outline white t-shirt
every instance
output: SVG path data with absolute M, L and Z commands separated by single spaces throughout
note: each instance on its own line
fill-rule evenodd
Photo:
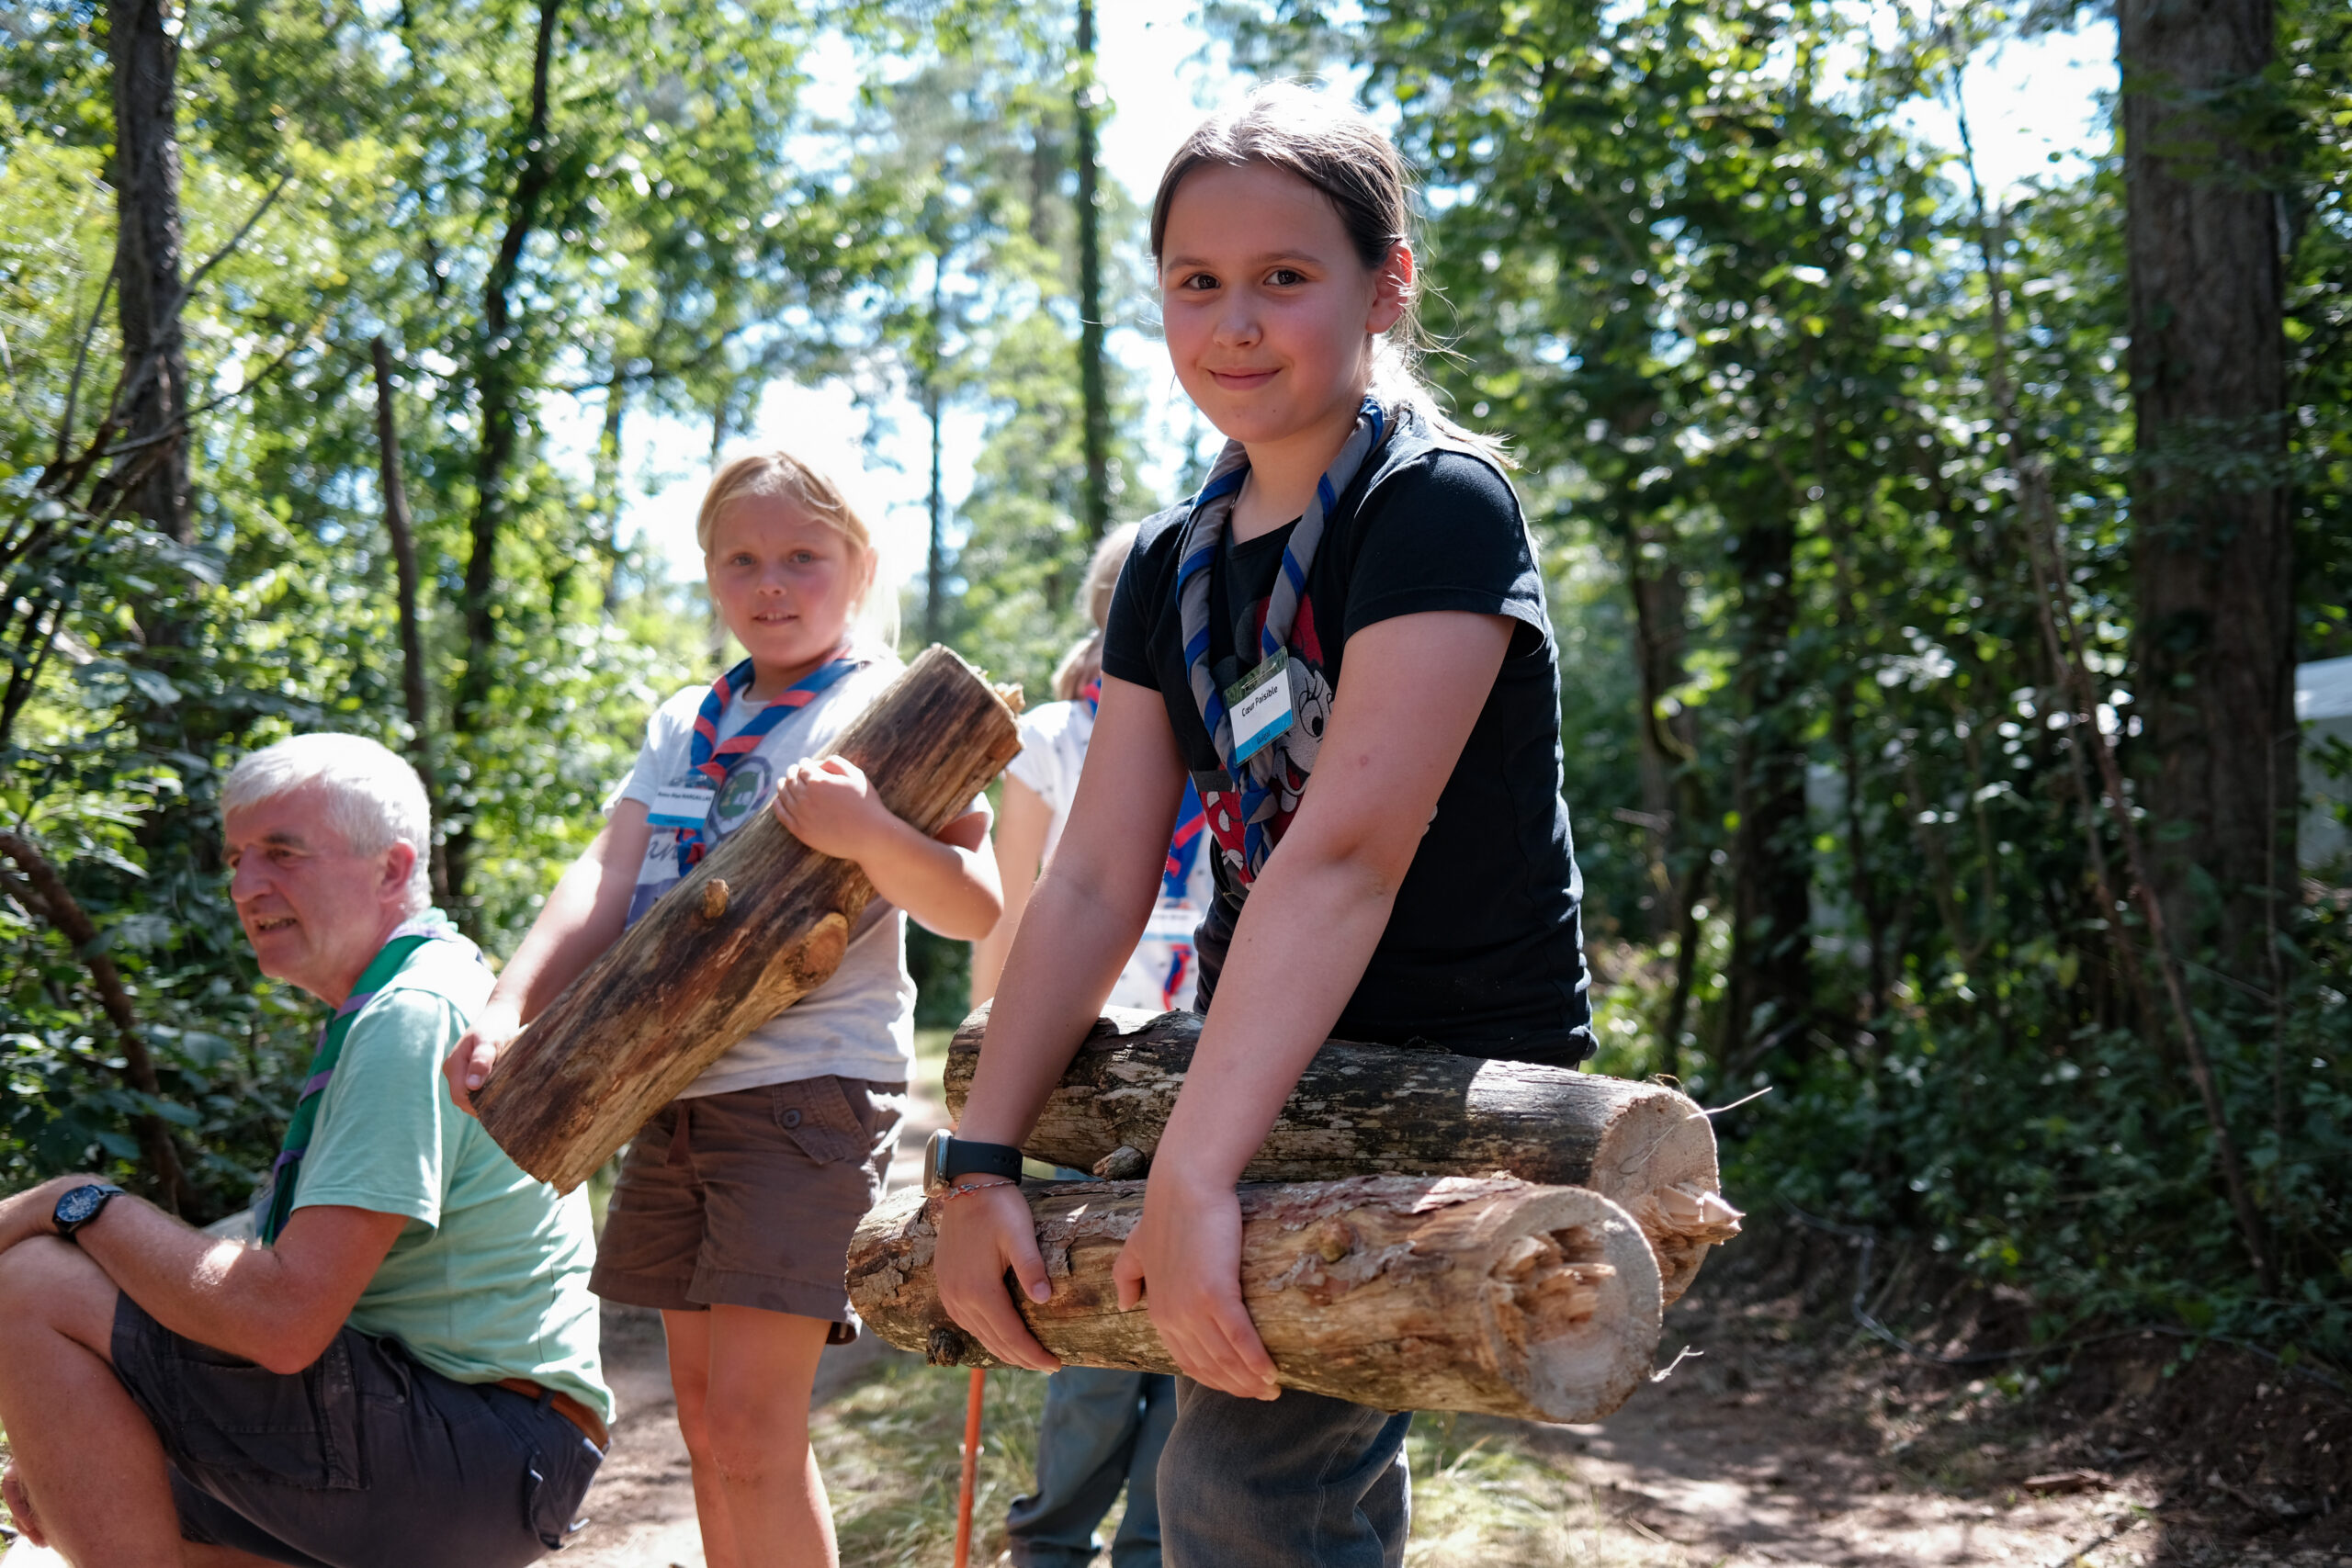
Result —
M 906 964 L 903 914 L 877 896 L 858 919 L 840 966 L 821 986 L 729 1049 L 679 1096 L 692 1098 L 831 1075 L 887 1082 L 904 1081 L 912 1074 L 915 987 Z M 737 763 L 710 807 L 707 826 L 712 848 L 767 807 L 781 773 L 797 761 L 830 754 L 844 728 L 901 673 L 902 665 L 887 657 L 854 671 L 787 716 Z M 709 685 L 700 683 L 677 693 L 654 713 L 634 770 L 610 803 L 630 798 L 653 806 L 657 785 L 688 776 L 692 730 Z M 675 831 L 657 827 L 637 879 L 630 920 L 682 878 Z M 728 703 L 717 728 L 721 741 L 742 730 L 758 709 L 735 694 Z
M 1109 1005 L 1165 1010 L 1189 1010 L 1193 1002 L 1198 973 L 1193 936 L 1215 892 L 1209 853 L 1201 841 L 1204 828 L 1194 828 L 1178 895 L 1164 890 L 1136 951 L 1130 957 L 1108 998 Z M 1084 701 L 1046 703 L 1023 714 L 1019 720 L 1023 750 L 1005 772 L 1039 795 L 1051 812 L 1042 859 L 1048 863 L 1063 834 L 1094 724 L 1093 709 Z

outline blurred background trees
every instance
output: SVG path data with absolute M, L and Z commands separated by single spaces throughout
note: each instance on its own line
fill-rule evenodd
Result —
M 2120 137 L 2085 167 L 2004 193 L 1917 129 L 1922 105 L 1951 110 L 1994 41 L 2074 13 L 1673 0 L 1379 1 L 1337 9 L 1272 1 L 1204 6 L 1208 33 L 1246 70 L 1329 74 L 1391 123 L 1425 176 L 1433 378 L 1465 422 L 1510 434 L 1548 571 L 1565 663 L 1563 736 L 1609 1072 L 1673 1075 L 1712 1106 L 1772 1091 L 1720 1118 L 1746 1200 L 1903 1233 L 1953 1267 L 2032 1292 L 2049 1335 L 2097 1314 L 2228 1330 L 2301 1355 L 2352 1356 L 2345 867 L 2296 849 L 2306 784 L 2352 755 L 2298 745 L 2293 666 L 2352 654 L 2349 20 L 2322 0 L 2120 3 Z M 1197 478 L 1200 449 L 1154 457 L 1141 377 L 1103 339 L 1153 320 L 1141 200 L 1093 167 L 1110 116 L 1089 51 L 1091 6 L 745 5 L 684 13 L 632 1 L 246 0 L 218 8 L 30 0 L 0 35 L 0 1044 L 10 1075 L 0 1154 L 13 1178 L 101 1163 L 206 1216 L 235 1203 L 277 1134 L 313 1011 L 251 974 L 211 851 L 218 773 L 246 749 L 302 727 L 359 729 L 424 758 L 442 813 L 446 897 L 494 952 L 511 946 L 628 762 L 649 705 L 715 663 L 706 608 L 625 526 L 632 431 L 689 420 L 718 447 L 754 430 L 770 383 L 835 378 L 912 424 L 927 468 L 926 547 L 905 600 L 909 643 L 944 639 L 1035 694 L 1080 624 L 1074 592 L 1100 529 L 1169 503 L 1147 472 Z M 395 443 L 415 558 L 413 704 L 386 453 Z M 961 1011 L 960 953 L 919 942 L 927 1015 Z M 953 431 L 978 428 L 968 489 L 950 499 Z

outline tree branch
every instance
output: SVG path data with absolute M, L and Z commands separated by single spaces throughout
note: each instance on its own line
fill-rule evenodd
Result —
M 125 1064 L 121 1074 L 132 1089 L 151 1100 L 151 1106 L 133 1119 L 146 1146 L 149 1167 L 160 1204 L 176 1215 L 192 1208 L 194 1195 L 171 1134 L 152 1106 L 162 1095 L 152 1055 L 139 1030 L 134 1010 L 113 959 L 100 948 L 98 931 L 53 866 L 30 841 L 13 832 L 0 832 L 0 853 L 16 862 L 46 908 L 49 923 L 70 942 L 87 970 L 121 1046 Z

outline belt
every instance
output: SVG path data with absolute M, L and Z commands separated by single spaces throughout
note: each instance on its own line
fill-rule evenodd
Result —
M 495 1386 L 525 1395 L 536 1401 L 543 1401 L 582 1432 L 588 1441 L 601 1452 L 609 1450 L 610 1437 L 605 1423 L 593 1409 L 572 1396 L 559 1391 L 548 1390 L 527 1378 L 511 1377 L 497 1381 Z

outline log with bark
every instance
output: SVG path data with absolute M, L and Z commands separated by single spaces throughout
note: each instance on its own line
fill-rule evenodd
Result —
M 811 852 L 763 809 L 716 848 L 509 1045 L 473 1100 L 484 1127 L 522 1168 L 566 1191 L 578 1185 L 727 1049 L 822 983 L 840 963 L 854 926 L 875 895 L 858 864 Z M 954 653 L 934 644 L 843 733 L 835 750 L 864 771 L 893 813 L 930 835 L 963 813 L 1020 749 L 1011 688 L 1000 694 Z
M 1385 1409 L 1447 1409 L 1556 1422 L 1593 1420 L 1619 1407 L 1649 1372 L 1660 1330 L 1659 1283 L 1651 1250 L 1623 1209 L 1587 1189 L 1536 1186 L 1510 1179 L 1372 1176 L 1336 1181 L 1242 1185 L 1241 1297 L 1284 1385 Z M 1160 1371 L 1175 1370 L 1144 1308 L 1120 1313 L 1112 1269 L 1142 1210 L 1143 1182 L 1035 1183 L 1026 1190 L 1053 1289 L 1049 1301 L 1015 1303 L 1039 1342 L 1068 1364 Z M 848 1285 L 854 1310 L 886 1340 L 943 1364 L 999 1364 L 943 1311 L 932 1267 L 939 1205 L 910 1191 L 889 1198 L 859 1226 L 849 1253 Z
M 1714 1138 L 1705 1114 L 1687 1097 L 1664 1087 L 1530 1064 L 1461 1056 L 1430 1046 L 1395 1047 L 1334 1040 L 1314 1056 L 1258 1155 L 1242 1172 L 1244 1181 L 1297 1182 L 1377 1173 L 1476 1176 L 1501 1171 L 1535 1184 L 1585 1186 L 1623 1206 L 1647 1235 L 1657 1257 L 1667 1305 L 1678 1300 L 1694 1278 L 1708 1247 L 1736 1235 L 1741 1215 L 1721 1198 Z M 1143 1176 L 1191 1065 L 1202 1021 L 1198 1015 L 1114 1009 L 1087 1035 L 1023 1148 L 1034 1159 L 1119 1179 Z M 973 1013 L 954 1035 L 944 1070 L 950 1112 L 959 1118 L 985 1037 L 986 1007 Z

